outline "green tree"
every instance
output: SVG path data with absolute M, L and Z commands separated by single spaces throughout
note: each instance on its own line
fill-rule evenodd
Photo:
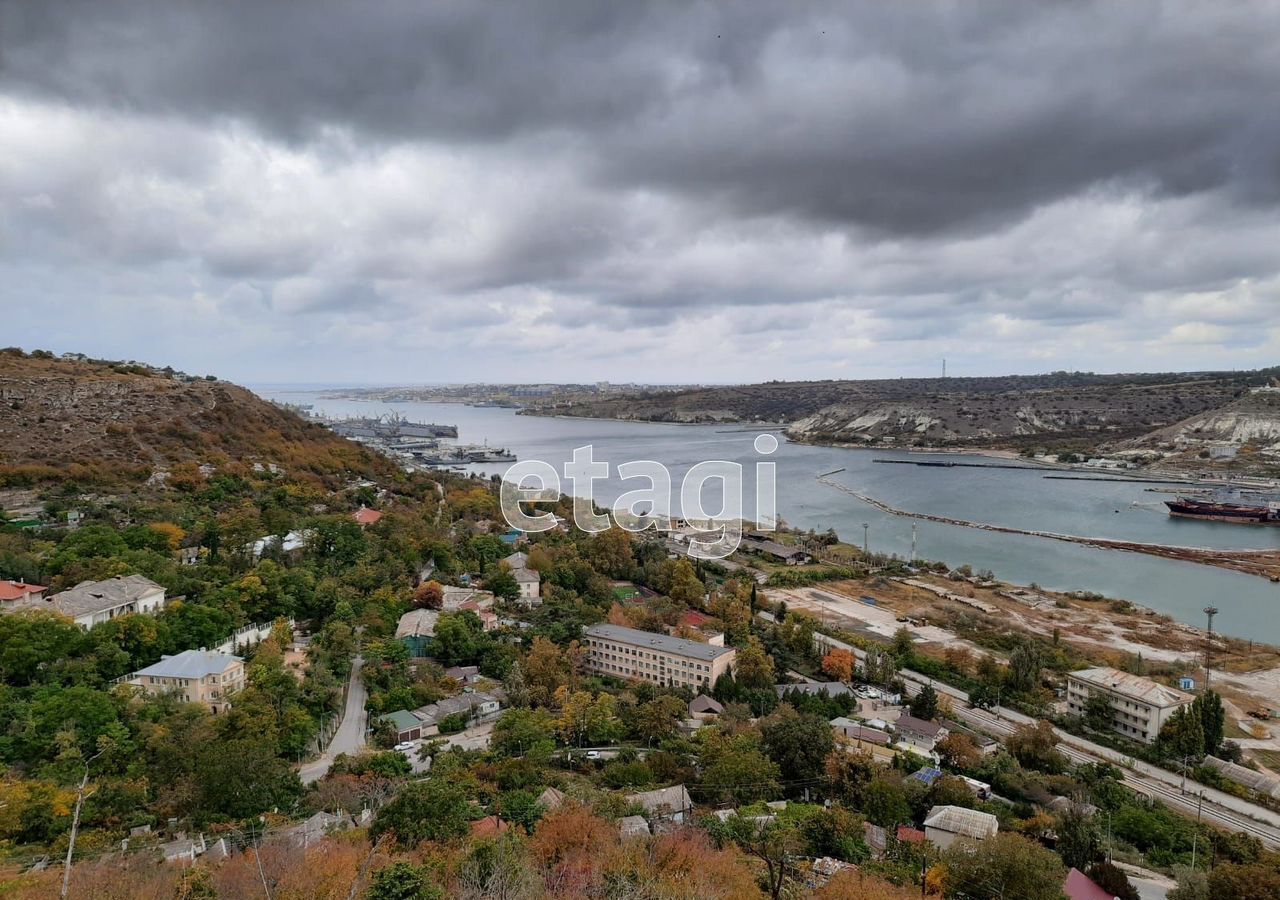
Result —
M 1056 848 L 1066 865 L 1083 871 L 1102 858 L 1102 842 L 1098 827 L 1091 817 L 1078 808 L 1072 807 L 1059 816 L 1056 829 L 1058 838 Z
M 1185 707 L 1177 709 L 1161 728 L 1158 740 L 1160 747 L 1167 756 L 1180 759 L 1189 757 L 1197 761 L 1203 754 L 1205 742 L 1200 716 L 1190 708 Z
M 797 864 L 798 856 L 804 848 L 804 837 L 795 821 L 780 818 L 764 821 L 735 814 L 722 822 L 716 819 L 708 820 L 708 831 L 719 845 L 733 844 L 764 865 L 764 884 L 771 898 L 777 900 L 783 895 L 784 887 L 798 875 Z
M 1110 731 L 1114 722 L 1115 712 L 1107 695 L 1102 693 L 1090 693 L 1084 705 L 1084 721 L 1087 726 L 1095 731 L 1104 732 Z
M 502 819 L 520 827 L 527 834 L 532 834 L 534 827 L 545 811 L 544 807 L 539 803 L 536 796 L 529 791 L 523 790 L 511 790 L 500 795 L 498 803 L 499 812 Z
M 700 759 L 702 775 L 700 780 L 698 800 L 712 804 L 726 802 L 745 804 L 777 796 L 780 771 L 776 763 L 763 752 L 753 734 L 745 732 L 729 737 L 716 729 L 703 732 Z
M 1062 887 L 1066 877 L 1066 868 L 1055 854 L 1023 836 L 1007 832 L 1001 832 L 980 842 L 960 841 L 943 853 L 949 894 L 971 900 L 1009 900 L 1013 898 L 1034 898 L 1046 900 L 1062 900 Z
M 1215 754 L 1223 742 L 1225 726 L 1225 712 L 1219 695 L 1213 691 L 1206 691 L 1193 700 L 1192 709 L 1200 720 L 1203 737 L 1203 753 L 1208 754 Z
M 686 716 L 687 708 L 683 700 L 671 694 L 664 694 L 637 706 L 631 720 L 633 731 L 639 739 L 643 740 L 650 746 L 675 734 L 680 721 Z
M 1039 646 L 1029 638 L 1021 643 L 1011 651 L 1007 677 L 1010 690 L 1020 693 L 1029 693 L 1039 686 L 1043 662 Z
M 504 712 L 494 725 L 491 735 L 491 750 L 501 757 L 514 757 L 528 755 L 549 755 L 555 744 L 555 720 L 546 709 L 511 708 Z
M 1141 900 L 1139 892 L 1133 887 L 1124 871 L 1111 863 L 1103 861 L 1090 866 L 1084 873 L 1105 891 L 1108 896 L 1122 900 Z
M 932 720 L 938 714 L 938 696 L 936 690 L 930 685 L 926 684 L 920 690 L 909 702 L 909 707 L 912 715 L 926 721 Z
M 449 666 L 474 663 L 488 646 L 488 638 L 484 631 L 482 622 L 476 614 L 468 610 L 452 613 L 442 613 L 437 621 L 432 648 L 433 655 L 443 665 Z
M 806 785 L 813 786 L 823 777 L 826 759 L 835 746 L 832 728 L 826 720 L 818 716 L 798 714 L 793 708 L 784 705 L 764 723 L 761 732 L 764 749 L 778 765 L 783 779 L 793 784 L 796 793 L 801 793 Z
M 434 884 L 426 867 L 415 865 L 406 861 L 398 861 L 378 871 L 374 876 L 366 895 L 367 900 L 443 900 L 445 895 L 442 889 Z
M 914 641 L 914 634 L 905 626 L 901 626 L 895 632 L 891 640 L 890 649 L 894 656 L 900 661 L 906 661 L 912 653 Z
M 375 840 L 385 834 L 391 834 L 402 847 L 410 848 L 425 840 L 443 841 L 464 836 L 469 831 L 470 807 L 463 789 L 457 782 L 445 777 L 433 776 L 424 781 L 412 783 L 378 812 L 371 829 L 371 835 Z
M 519 585 L 511 571 L 505 567 L 501 567 L 488 576 L 484 582 L 484 588 L 503 600 L 513 601 L 519 598 L 520 594 Z
M 775 677 L 774 663 L 758 638 L 753 636 L 748 638 L 746 646 L 738 650 L 734 673 L 737 683 L 747 690 L 772 688 Z
M 876 777 L 867 784 L 863 792 L 863 804 L 862 809 L 871 823 L 887 828 L 892 828 L 911 820 L 912 810 L 900 778 L 889 774 L 885 774 Z

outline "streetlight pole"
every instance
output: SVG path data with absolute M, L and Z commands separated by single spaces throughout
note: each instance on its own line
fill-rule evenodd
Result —
M 1207 630 L 1205 646 L 1205 691 L 1207 692 L 1210 686 L 1211 668 L 1210 661 L 1213 618 L 1220 611 L 1215 607 L 1209 604 L 1203 610 L 1207 617 Z
M 864 557 L 865 559 L 869 554 L 869 545 L 868 541 L 869 527 L 869 523 L 863 522 L 862 526 L 864 530 L 864 543 L 863 547 Z

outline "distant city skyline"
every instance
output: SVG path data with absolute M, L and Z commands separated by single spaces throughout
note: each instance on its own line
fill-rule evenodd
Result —
M 972 375 L 1249 369 L 1280 362 L 1280 125 L 1272 102 L 1280 74 L 1280 6 L 1157 2 L 792 5 L 745 0 L 730 6 L 568 2 L 533 4 L 166 3 L 0 0 L 0 344 L 139 360 L 247 383 L 631 382 L 731 384 L 780 379 L 931 377 Z

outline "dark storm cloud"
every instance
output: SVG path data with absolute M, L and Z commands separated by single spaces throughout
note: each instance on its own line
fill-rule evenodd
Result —
M 855 358 L 892 375 L 905 360 L 944 355 L 995 371 L 1043 365 L 1179 367 L 1187 352 L 1248 345 L 1279 353 L 1280 205 L 1280 6 L 1141 0 L 1126 2 L 694 3 L 580 0 L 546 3 L 290 0 L 0 0 L 0 314 L 34 295 L 52 299 L 24 341 L 125 343 L 136 357 L 158 338 L 197 354 L 235 345 L 277 376 L 307 358 L 290 344 L 263 351 L 264 333 L 295 328 L 299 346 L 331 349 L 356 339 L 381 345 L 387 369 L 462 352 L 446 367 L 452 375 L 508 377 L 530 348 L 568 377 L 612 378 L 583 364 L 623 347 L 628 357 L 710 357 L 699 378 L 830 376 L 829 361 Z
M 303 141 L 325 127 L 349 128 L 373 140 L 514 144 L 533 134 L 562 134 L 597 178 L 610 185 L 646 186 L 723 205 L 738 215 L 779 215 L 898 234 L 991 228 L 1055 198 L 1101 183 L 1176 195 L 1225 189 L 1237 203 L 1272 203 L 1280 180 L 1280 120 L 1271 89 L 1280 77 L 1276 7 L 1186 3 L 1029 3 L 800 5 L 559 2 L 552 4 L 245 2 L 174 3 L 44 2 L 7 4 L 0 22 L 0 56 L 7 85 L 76 103 L 182 116 L 248 119 L 265 132 Z

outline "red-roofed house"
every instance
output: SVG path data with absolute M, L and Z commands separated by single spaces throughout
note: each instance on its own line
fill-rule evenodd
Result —
M 509 829 L 510 825 L 494 814 L 472 822 L 470 826 L 472 837 L 480 837 L 495 836 L 505 832 Z
M 37 601 L 43 599 L 43 593 L 47 587 L 18 581 L 5 580 L 0 582 L 0 602 L 14 602 Z
M 924 843 L 927 839 L 925 833 L 918 829 L 904 825 L 899 825 L 896 834 L 899 841 L 911 843 Z
M 352 514 L 353 519 L 362 527 L 365 527 L 376 524 L 382 517 L 382 512 L 362 506 L 361 508 Z
M 1076 868 L 1071 868 L 1064 884 L 1063 891 L 1070 900 L 1115 900 L 1114 896 L 1101 887 Z
M 700 629 L 713 621 L 711 617 L 694 610 L 688 610 L 678 618 L 678 625 L 694 629 Z

